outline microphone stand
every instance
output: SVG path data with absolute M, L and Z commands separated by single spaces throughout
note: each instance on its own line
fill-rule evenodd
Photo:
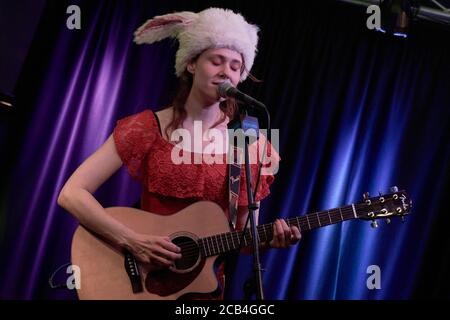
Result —
M 245 164 L 246 182 L 248 205 L 248 217 L 250 221 L 250 227 L 252 243 L 254 282 L 256 287 L 251 284 L 246 285 L 247 289 L 253 291 L 252 289 L 256 289 L 256 300 L 264 300 L 264 296 L 262 284 L 262 271 L 260 259 L 259 244 L 259 238 L 256 223 L 255 212 L 259 206 L 255 203 L 252 185 L 252 180 L 249 157 L 249 137 L 244 134 L 244 148 Z M 248 122 L 256 122 L 257 130 L 258 133 L 259 127 L 258 122 L 256 118 L 250 117 L 247 114 L 247 110 L 244 109 L 243 113 L 240 118 L 240 126 L 244 132 L 248 129 L 248 125 L 246 125 L 246 119 L 252 118 L 255 120 L 248 120 Z M 244 233 L 246 232 L 246 228 L 244 228 Z
M 254 290 L 256 290 L 256 300 L 264 300 L 264 296 L 262 284 L 262 271 L 260 259 L 259 244 L 259 238 L 256 223 L 255 211 L 258 209 L 258 205 L 256 204 L 252 186 L 252 179 L 249 160 L 249 137 L 245 133 L 246 130 L 252 128 L 257 130 L 256 138 L 258 138 L 259 127 L 257 118 L 247 116 L 247 109 L 252 107 L 260 110 L 264 110 L 267 118 L 268 134 L 268 141 L 270 141 L 270 115 L 265 105 L 253 98 L 242 93 L 234 88 L 229 84 L 225 83 L 222 89 L 220 86 L 218 92 L 221 97 L 227 97 L 229 93 L 237 100 L 245 103 L 245 108 L 240 109 L 239 120 L 234 124 L 244 131 L 244 143 L 245 165 L 248 206 L 248 216 L 241 238 L 240 247 L 244 238 L 249 219 L 251 226 L 250 228 L 252 243 L 254 281 L 249 280 L 245 283 L 244 288 L 245 294 L 250 298 Z M 256 185 L 259 184 L 262 163 L 260 164 Z M 257 192 L 257 186 L 255 187 L 255 196 Z M 265 144 L 264 149 L 263 158 L 265 151 Z

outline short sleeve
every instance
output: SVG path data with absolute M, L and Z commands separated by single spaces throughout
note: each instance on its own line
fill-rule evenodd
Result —
M 270 194 L 270 187 L 274 180 L 279 167 L 279 163 L 281 159 L 278 153 L 270 142 L 267 142 L 266 152 L 263 161 L 263 165 L 261 169 L 261 174 L 257 192 L 255 198 L 255 202 L 261 201 Z M 261 137 L 256 144 L 256 142 L 250 146 L 249 151 L 251 166 L 250 168 L 252 177 L 252 184 L 254 188 L 257 179 L 259 166 L 255 159 L 257 155 L 259 155 L 258 159 L 260 160 L 264 150 L 265 137 L 262 134 Z M 241 165 L 241 171 L 240 188 L 238 206 L 248 206 L 248 200 L 246 182 L 245 165 Z
M 157 134 L 159 134 L 157 122 L 155 120 L 151 110 L 146 110 L 144 111 L 124 118 L 117 121 L 116 127 L 114 128 L 113 135 L 115 143 L 119 156 L 130 174 L 135 179 L 141 181 L 143 162 Z

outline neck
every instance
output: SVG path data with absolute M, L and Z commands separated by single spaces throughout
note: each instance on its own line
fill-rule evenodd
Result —
M 203 99 L 202 99 L 191 90 L 191 91 L 186 101 L 185 107 L 186 113 L 186 117 L 185 121 L 193 123 L 195 121 L 202 121 L 204 126 L 209 126 L 216 122 L 219 119 L 221 111 L 219 105 L 219 101 L 215 101 L 207 102 Z

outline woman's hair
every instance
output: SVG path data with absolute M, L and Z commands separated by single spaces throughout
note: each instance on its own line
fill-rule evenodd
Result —
M 173 112 L 172 119 L 166 127 L 164 133 L 169 140 L 170 138 L 170 134 L 175 130 L 181 127 L 184 120 L 185 120 L 186 116 L 185 104 L 189 95 L 193 82 L 193 75 L 186 70 L 180 75 L 179 85 L 174 98 L 172 101 Z M 220 102 L 219 107 L 222 112 L 221 118 L 210 127 L 214 128 L 225 120 L 227 116 L 231 119 L 234 119 L 238 110 L 237 101 L 233 98 L 228 98 L 228 99 Z M 241 74 L 244 70 L 248 72 L 248 76 L 252 81 L 259 82 L 263 82 L 256 78 L 246 69 L 245 64 L 242 64 Z M 192 60 L 195 61 L 199 55 Z

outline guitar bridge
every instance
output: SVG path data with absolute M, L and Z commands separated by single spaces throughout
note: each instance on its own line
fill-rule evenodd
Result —
M 136 260 L 132 254 L 127 251 L 126 251 L 124 255 L 125 259 L 124 258 L 124 263 L 125 269 L 129 278 L 133 293 L 138 293 L 143 291 L 142 280 L 141 282 L 141 277 L 138 266 L 136 262 Z

